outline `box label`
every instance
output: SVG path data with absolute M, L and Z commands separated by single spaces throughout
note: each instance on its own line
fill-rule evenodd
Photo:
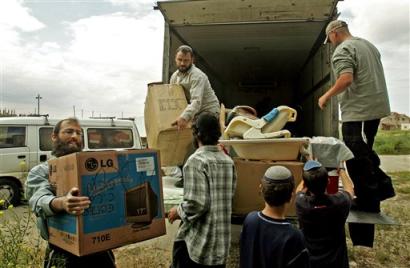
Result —
M 155 174 L 155 165 L 154 158 L 152 157 L 142 157 L 136 159 L 136 168 L 137 172 L 142 172 L 146 171 L 148 177 L 149 176 L 154 176 Z

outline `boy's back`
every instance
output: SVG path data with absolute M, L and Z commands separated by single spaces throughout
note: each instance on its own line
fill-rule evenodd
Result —
M 249 213 L 244 222 L 241 237 L 240 267 L 244 268 L 249 267 L 309 267 L 309 256 L 304 241 L 302 233 L 285 220 L 279 219 L 274 219 L 265 215 L 261 212 L 255 212 Z
M 311 262 L 313 267 L 348 267 L 348 260 L 344 225 L 349 213 L 351 199 L 347 192 L 342 191 L 333 195 L 324 195 L 319 197 L 311 196 L 307 193 L 301 192 L 297 193 L 296 204 L 296 208 L 300 226 L 306 239 L 306 243 L 311 254 Z

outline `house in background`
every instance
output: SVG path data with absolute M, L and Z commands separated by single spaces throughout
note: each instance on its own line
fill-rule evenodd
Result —
M 410 117 L 404 114 L 396 113 L 397 112 L 393 112 L 388 116 L 386 117 L 381 119 L 381 122 L 379 128 L 383 130 L 410 130 Z

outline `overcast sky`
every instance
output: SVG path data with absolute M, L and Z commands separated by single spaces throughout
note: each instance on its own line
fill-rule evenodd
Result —
M 160 11 L 153 11 L 155 1 L 147 0 L 90 0 L 86 1 L 68 0 L 0 0 L 0 109 L 6 108 L 15 109 L 17 113 L 27 113 L 34 112 L 37 105 L 35 97 L 38 93 L 42 96 L 40 112 L 49 114 L 55 117 L 73 116 L 73 104 L 76 108 L 76 115 L 80 118 L 83 111 L 84 117 L 91 116 L 93 111 L 95 116 L 142 116 L 147 83 L 161 81 L 163 42 L 163 19 Z M 387 80 L 392 110 L 410 115 L 409 72 L 409 0 L 346 0 L 339 3 L 341 18 L 347 21 L 353 34 L 368 39 L 378 47 L 381 53 Z

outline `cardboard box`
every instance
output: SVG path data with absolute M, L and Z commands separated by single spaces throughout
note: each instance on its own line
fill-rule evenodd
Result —
M 78 187 L 82 196 L 88 196 L 91 201 L 91 206 L 82 215 L 78 216 L 62 213 L 48 219 L 49 235 L 49 242 L 77 256 L 81 256 L 160 236 L 166 234 L 163 198 L 162 183 L 159 163 L 160 159 L 157 150 L 124 150 L 117 151 L 81 152 L 49 160 L 49 178 L 51 185 L 55 187 L 57 196 L 66 195 L 71 188 Z
M 180 85 L 158 84 L 149 84 L 145 105 L 144 115 L 148 147 L 160 150 L 161 154 L 161 166 L 175 166 L 182 165 L 187 154 L 191 147 L 193 139 L 191 127 L 179 131 L 171 125 L 181 114 L 188 105 L 186 97 L 183 89 Z
M 266 170 L 270 167 L 276 165 L 282 165 L 289 169 L 293 174 L 295 181 L 295 189 L 302 179 L 303 163 L 296 161 L 258 161 L 246 160 L 239 158 L 234 158 L 234 161 L 237 173 L 237 184 L 233 202 L 233 209 L 232 213 L 235 215 L 245 215 L 252 211 L 262 210 L 265 204 L 259 189 L 260 181 L 263 177 Z M 287 208 L 286 217 L 295 217 L 296 215 L 294 198 Z

